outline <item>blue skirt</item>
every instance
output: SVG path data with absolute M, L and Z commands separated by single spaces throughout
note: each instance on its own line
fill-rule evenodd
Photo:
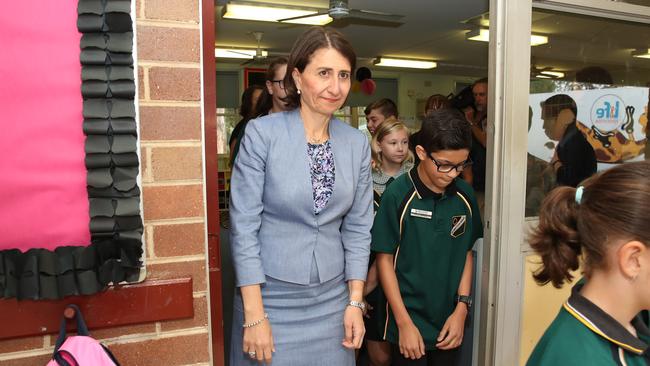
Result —
M 344 338 L 343 315 L 350 295 L 342 274 L 336 278 L 321 284 L 298 285 L 267 277 L 266 283 L 262 288 L 262 293 L 264 308 L 269 317 L 276 351 L 273 355 L 272 365 L 279 366 L 325 365 L 330 366 L 355 366 L 355 352 L 343 347 L 342 342 Z M 243 352 L 243 306 L 240 292 L 237 288 L 234 299 L 232 336 L 229 366 L 259 366 L 259 363 Z

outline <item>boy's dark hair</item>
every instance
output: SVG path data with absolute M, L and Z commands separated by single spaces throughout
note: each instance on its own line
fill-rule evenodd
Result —
M 561 111 L 565 109 L 569 109 L 573 112 L 574 116 L 577 116 L 577 106 L 575 100 L 569 96 L 565 94 L 557 94 L 552 96 L 545 100 L 542 104 L 544 115 L 550 118 L 554 118 L 558 116 Z
M 432 153 L 444 150 L 454 150 L 471 149 L 472 139 L 471 127 L 469 123 L 459 111 L 447 108 L 432 111 L 432 112 L 424 118 L 420 132 L 420 136 L 419 145 L 422 146 L 427 153 Z
M 390 99 L 386 98 L 382 98 L 370 104 L 365 108 L 364 112 L 366 116 L 372 112 L 372 110 L 378 109 L 380 114 L 387 118 L 391 116 L 398 118 L 398 110 L 396 104 Z

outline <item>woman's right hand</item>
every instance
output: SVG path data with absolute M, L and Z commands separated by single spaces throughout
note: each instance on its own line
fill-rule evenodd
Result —
M 248 328 L 244 328 L 243 337 L 243 351 L 252 359 L 256 359 L 258 362 L 263 363 L 270 364 L 272 359 L 272 353 L 275 352 L 270 322 L 269 319 L 265 319 L 264 321 L 257 325 Z
M 425 346 L 421 335 L 418 329 L 413 322 L 408 322 L 407 324 L 399 327 L 399 344 L 400 352 L 405 358 L 418 359 L 425 355 Z

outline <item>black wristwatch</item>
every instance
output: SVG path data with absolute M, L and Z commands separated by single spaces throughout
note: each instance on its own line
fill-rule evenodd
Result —
M 473 301 L 472 300 L 471 296 L 457 295 L 456 299 L 456 303 L 463 302 L 461 303 L 465 303 L 469 311 L 471 309 Z

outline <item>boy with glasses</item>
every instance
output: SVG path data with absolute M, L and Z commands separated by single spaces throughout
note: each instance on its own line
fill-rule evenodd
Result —
M 479 210 L 472 188 L 457 176 L 470 164 L 469 155 L 472 140 L 470 123 L 456 110 L 442 109 L 433 112 L 423 120 L 422 137 L 415 150 L 421 161 L 418 166 L 395 180 L 385 191 L 372 228 L 372 250 L 376 253 L 380 281 L 388 302 L 388 311 L 383 323 L 383 337 L 393 345 L 393 365 L 454 365 L 458 347 L 462 344 L 465 321 L 471 306 L 472 258 L 472 246 L 482 235 L 482 225 Z

